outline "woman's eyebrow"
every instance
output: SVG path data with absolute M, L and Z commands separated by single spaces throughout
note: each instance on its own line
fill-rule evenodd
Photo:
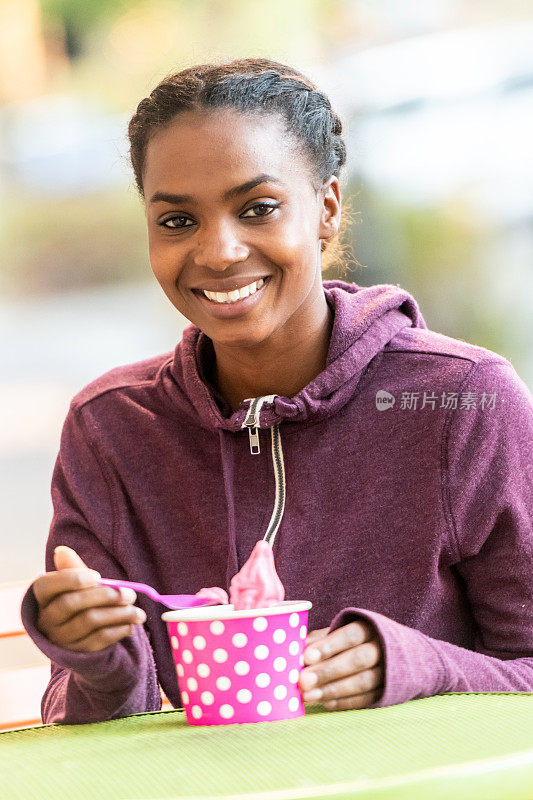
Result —
M 246 193 L 260 184 L 266 182 L 275 183 L 284 186 L 283 182 L 274 176 L 266 174 L 262 174 L 238 186 L 232 188 L 223 194 L 223 199 L 228 200 L 242 194 Z M 185 195 L 163 192 L 158 191 L 154 193 L 150 199 L 149 204 L 157 202 L 166 202 L 172 204 L 178 204 L 182 202 L 193 202 L 194 198 L 190 195 Z

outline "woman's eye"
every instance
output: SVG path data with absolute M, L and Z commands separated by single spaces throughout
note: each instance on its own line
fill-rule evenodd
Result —
M 260 217 L 265 216 L 269 216 L 272 212 L 274 210 L 279 207 L 279 204 L 273 204 L 259 203 L 249 208 L 243 215 L 248 213 L 248 211 L 252 211 L 256 209 L 268 209 L 271 211 L 268 213 L 262 213 L 255 215 Z
M 167 223 L 173 223 L 177 220 L 186 220 L 190 219 L 181 215 L 177 215 L 164 220 L 159 223 L 162 227 L 170 229 L 174 229 L 186 227 L 190 227 L 185 225 L 171 224 Z
M 280 204 L 275 204 L 259 203 L 249 208 L 242 216 L 245 218 L 257 218 L 271 215 L 274 210 L 278 208 Z M 174 230 L 194 226 L 194 221 L 187 217 L 182 215 L 174 215 L 163 220 L 158 224 L 162 227 Z M 255 211 L 259 209 L 261 213 L 245 216 L 250 211 Z M 190 225 L 185 224 L 188 220 L 192 224 Z M 179 224 L 181 220 L 183 224 Z

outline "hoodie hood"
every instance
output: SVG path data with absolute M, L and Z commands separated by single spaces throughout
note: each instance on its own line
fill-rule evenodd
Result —
M 427 328 L 414 297 L 397 285 L 383 284 L 364 287 L 342 281 L 325 281 L 323 284 L 326 300 L 333 313 L 333 326 L 325 369 L 310 383 L 293 397 L 274 396 L 272 401 L 264 403 L 261 412 L 261 427 L 271 427 L 283 422 L 300 422 L 323 419 L 339 410 L 354 394 L 362 374 L 375 356 L 405 327 Z M 194 325 L 189 325 L 184 331 L 182 339 L 177 345 L 169 372 L 164 380 L 165 387 L 171 398 L 187 415 L 206 428 L 233 431 L 241 431 L 250 403 L 246 399 L 235 413 L 210 382 L 208 376 L 214 373 L 215 357 L 212 341 Z

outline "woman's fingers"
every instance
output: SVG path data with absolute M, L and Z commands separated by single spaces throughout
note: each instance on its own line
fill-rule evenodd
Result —
M 58 571 L 50 572 L 36 579 L 32 585 L 33 591 L 40 608 L 43 609 L 57 596 L 65 592 L 78 591 L 93 586 L 100 585 L 98 582 L 101 576 L 98 572 L 84 568 L 68 568 Z
M 133 624 L 107 627 L 98 629 L 82 639 L 68 645 L 68 649 L 74 652 L 96 652 L 102 650 L 128 636 L 133 633 Z
M 302 670 L 299 679 L 300 687 L 304 693 L 311 689 L 323 688 L 327 684 L 349 677 L 378 665 L 381 660 L 381 647 L 376 639 L 351 648 L 331 657 L 322 660 L 315 664 L 311 668 Z
M 48 637 L 52 642 L 70 649 L 79 649 L 75 645 L 83 645 L 86 639 L 97 633 L 96 639 L 100 642 L 113 635 L 113 631 L 106 632 L 100 629 L 112 629 L 117 626 L 127 626 L 131 633 L 131 625 L 146 622 L 146 613 L 141 609 L 128 605 L 122 606 L 91 607 L 77 614 L 64 623 L 45 627 Z M 126 634 L 122 633 L 119 638 Z
M 54 550 L 54 563 L 57 571 L 69 568 L 83 568 L 90 569 L 90 567 L 88 566 L 74 549 L 64 545 L 59 545 Z
M 108 586 L 99 585 L 94 587 L 84 588 L 77 591 L 70 591 L 64 592 L 54 597 L 40 613 L 40 620 L 48 627 L 62 625 L 78 614 L 88 609 L 95 607 L 124 605 L 134 603 L 137 594 L 132 590 L 127 588 L 118 589 Z
M 335 700 L 324 702 L 324 707 L 329 710 L 340 711 L 344 710 L 361 709 L 368 707 L 379 701 L 382 696 L 382 688 L 377 689 L 379 690 L 365 694 L 342 698 Z
M 379 665 L 355 674 L 327 683 L 309 691 L 304 694 L 304 701 L 309 702 L 323 702 L 361 695 L 365 695 L 374 691 L 383 685 L 383 668 Z
M 310 644 L 323 638 L 328 634 L 329 628 L 324 628 L 318 629 L 309 632 L 306 638 L 306 647 L 310 645 Z
M 374 629 L 371 623 L 361 620 L 362 621 L 353 622 L 339 628 L 330 633 L 326 633 L 322 641 L 318 639 L 308 644 L 304 652 L 304 665 L 314 665 L 318 662 L 324 659 L 370 640 L 374 635 Z
M 34 584 L 36 599 L 43 601 L 44 606 L 40 606 L 37 622 L 38 629 L 54 644 L 75 651 L 92 651 L 101 649 L 131 633 L 133 624 L 143 624 L 147 619 L 144 611 L 131 605 L 136 599 L 135 592 L 127 588 L 116 588 L 99 584 L 84 586 L 89 580 L 87 571 L 64 569 L 40 577 Z

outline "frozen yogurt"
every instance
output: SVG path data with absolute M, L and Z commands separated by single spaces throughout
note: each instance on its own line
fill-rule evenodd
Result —
M 238 573 L 232 579 L 230 585 L 230 600 L 235 610 L 239 610 L 274 606 L 282 602 L 285 595 L 285 590 L 275 568 L 272 547 L 264 540 L 258 540 L 249 558 Z
M 228 595 L 226 591 L 220 587 L 211 587 L 209 588 L 203 588 L 195 594 L 199 597 L 213 599 L 217 600 L 219 604 L 229 604 Z
M 249 558 L 238 573 L 231 579 L 229 603 L 233 604 L 234 610 L 241 610 L 274 606 L 282 602 L 285 595 L 285 590 L 275 568 L 272 547 L 264 540 L 258 540 Z M 207 597 L 215 599 L 222 604 L 228 604 L 228 595 L 221 587 L 212 587 L 210 588 L 203 588 L 196 594 L 201 597 Z

